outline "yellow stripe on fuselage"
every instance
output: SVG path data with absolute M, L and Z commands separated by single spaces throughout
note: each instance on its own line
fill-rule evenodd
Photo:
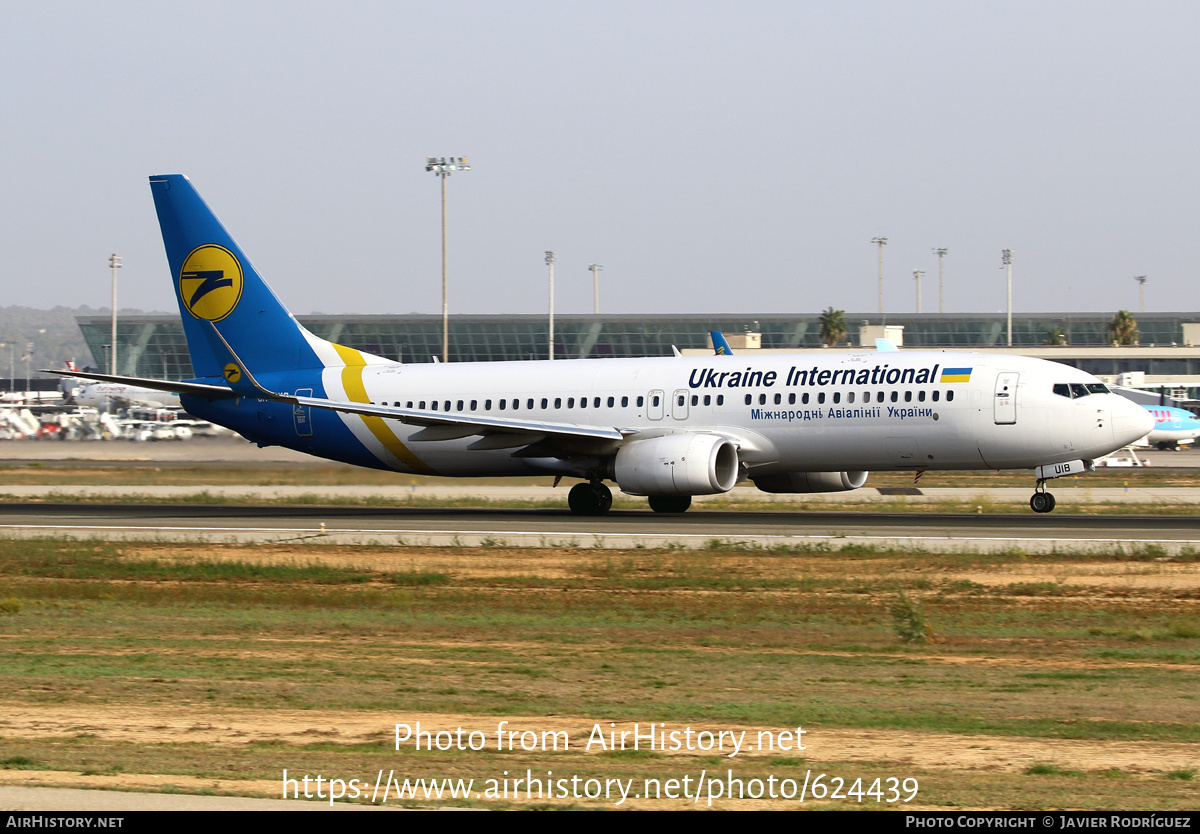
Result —
M 413 470 L 423 474 L 437 474 L 404 445 L 382 418 L 368 415 L 358 415 L 365 425 L 387 450 Z M 341 381 L 346 394 L 352 402 L 369 403 L 370 399 L 365 389 L 363 378 L 366 363 L 359 351 L 334 343 L 333 346 L 345 364 L 342 372 Z

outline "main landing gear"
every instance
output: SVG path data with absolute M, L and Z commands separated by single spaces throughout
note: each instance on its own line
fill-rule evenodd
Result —
M 1056 502 L 1053 495 L 1045 490 L 1045 479 L 1039 479 L 1034 493 L 1031 498 L 1029 503 L 1032 510 L 1037 513 L 1049 513 L 1054 509 Z
M 603 515 L 611 509 L 613 499 L 612 494 L 608 487 L 600 481 L 575 484 L 570 490 L 568 496 L 568 505 L 572 513 L 576 515 L 591 516 Z
M 691 501 L 691 496 L 685 495 L 680 496 L 676 495 L 652 495 L 648 497 L 649 506 L 652 510 L 658 513 L 683 513 L 690 507 Z

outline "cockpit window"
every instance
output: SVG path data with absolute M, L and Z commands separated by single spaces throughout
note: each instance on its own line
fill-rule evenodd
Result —
M 1098 383 L 1074 383 L 1070 384 L 1053 384 L 1053 393 L 1057 395 L 1069 398 L 1079 398 L 1087 396 L 1090 394 L 1102 394 L 1111 393 L 1105 384 Z

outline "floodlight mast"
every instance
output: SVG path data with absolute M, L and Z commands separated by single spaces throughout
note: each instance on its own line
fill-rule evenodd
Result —
M 872 239 L 872 243 L 878 245 L 878 301 L 879 313 L 883 314 L 883 248 L 888 242 L 888 238 L 884 236 L 880 236 Z
M 921 281 L 925 273 L 923 270 L 916 269 L 912 271 L 916 284 L 916 311 L 919 315 L 922 312 Z
M 467 163 L 467 157 L 437 157 L 427 156 L 426 171 L 435 173 L 441 180 L 442 234 L 442 362 L 448 362 L 448 294 L 447 271 L 447 221 L 446 198 L 446 178 L 456 171 L 469 171 L 471 167 Z
M 1013 250 L 1005 248 L 1002 252 L 1002 268 L 1007 268 L 1007 344 L 1010 348 L 1013 344 L 1012 337 L 1012 272 Z
M 1139 312 L 1145 313 L 1144 294 L 1144 289 L 1148 276 L 1144 275 L 1136 276 L 1133 278 L 1139 284 Z
M 938 255 L 939 271 L 939 304 L 938 313 L 944 313 L 944 257 L 948 252 L 948 248 L 944 247 L 933 248 L 934 254 Z
M 111 375 L 117 375 L 117 271 L 122 265 L 122 258 L 114 253 L 110 257 L 110 266 L 112 273 L 112 294 L 111 327 L 110 370 Z
M 592 272 L 593 276 L 594 306 L 594 314 L 599 314 L 599 301 L 598 278 L 598 272 L 602 270 L 603 266 L 597 263 L 591 263 L 588 268 Z
M 554 265 L 557 259 L 555 251 L 547 250 L 545 253 L 545 263 L 547 264 L 549 272 L 549 317 L 548 340 L 548 360 L 553 360 L 555 356 L 554 321 Z

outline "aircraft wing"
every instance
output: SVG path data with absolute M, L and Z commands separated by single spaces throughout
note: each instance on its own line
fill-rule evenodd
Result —
M 619 440 L 636 432 L 609 427 L 498 417 L 473 413 L 435 412 L 364 403 L 305 397 L 271 391 L 261 386 L 243 366 L 243 373 L 234 388 L 203 383 L 179 382 L 104 374 L 49 370 L 45 372 L 93 380 L 131 385 L 212 399 L 228 399 L 242 396 L 285 403 L 300 406 L 395 420 L 408 424 L 427 427 L 427 435 L 413 437 L 418 440 L 443 440 L 481 434 L 528 435 L 526 443 L 533 443 L 549 435 L 597 440 Z

